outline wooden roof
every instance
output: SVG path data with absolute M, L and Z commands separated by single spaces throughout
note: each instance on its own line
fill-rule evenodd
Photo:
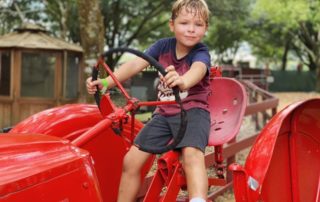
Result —
M 47 31 L 40 27 L 36 25 L 32 24 L 25 24 L 14 32 L 1 36 L 0 37 L 0 48 L 22 48 L 35 49 L 58 50 L 68 50 L 78 52 L 84 52 L 81 46 L 67 42 L 58 38 L 53 37 L 48 35 Z

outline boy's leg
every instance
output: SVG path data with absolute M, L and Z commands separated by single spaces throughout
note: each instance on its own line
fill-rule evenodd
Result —
M 208 179 L 205 164 L 205 159 L 204 155 L 205 149 L 208 143 L 208 139 L 210 128 L 210 113 L 202 109 L 194 108 L 187 111 L 188 119 L 188 125 L 183 139 L 176 148 L 181 148 L 182 152 L 182 165 L 184 169 L 186 177 L 187 183 L 187 187 L 189 194 L 189 199 L 198 198 L 197 201 L 201 200 L 202 197 L 204 201 L 207 199 L 208 183 Z M 171 127 L 175 135 L 180 123 L 181 122 L 175 123 L 175 120 L 170 120 Z
M 138 193 L 140 187 L 141 179 L 141 172 L 140 172 L 143 166 L 146 161 L 150 156 L 150 154 L 142 151 L 137 148 L 137 147 L 133 145 L 125 156 L 124 158 L 123 165 L 122 174 L 120 182 L 119 190 L 118 195 L 118 202 L 132 202 L 136 200 L 136 196 Z
M 202 198 L 205 200 L 207 199 L 208 181 L 207 173 L 206 171 L 204 153 L 200 150 L 196 148 L 192 147 L 186 147 L 182 149 L 182 164 L 185 172 L 187 183 L 187 187 L 189 195 L 189 199 L 196 198 Z

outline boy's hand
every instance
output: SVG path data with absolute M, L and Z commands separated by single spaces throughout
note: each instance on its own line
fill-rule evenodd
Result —
M 88 94 L 92 94 L 91 95 L 95 94 L 97 90 L 96 85 L 100 86 L 99 87 L 100 90 L 102 88 L 102 84 L 100 79 L 98 79 L 94 81 L 92 81 L 92 77 L 89 77 L 86 81 L 86 86 Z
M 172 65 L 171 65 L 166 68 L 166 72 L 168 72 L 165 77 L 161 77 L 162 81 L 168 86 L 172 88 L 172 87 L 177 86 L 179 86 L 181 88 L 184 84 L 183 78 L 175 71 L 175 67 Z

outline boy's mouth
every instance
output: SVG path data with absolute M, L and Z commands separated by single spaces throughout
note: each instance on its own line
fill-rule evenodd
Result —
M 193 36 L 185 36 L 185 38 L 193 40 L 197 38 Z
M 197 37 L 195 37 L 185 36 L 185 39 L 189 41 L 196 41 L 197 39 Z

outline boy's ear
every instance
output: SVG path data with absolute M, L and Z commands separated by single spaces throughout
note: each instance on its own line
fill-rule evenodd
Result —
M 174 22 L 171 18 L 169 21 L 169 27 L 171 32 L 175 31 L 174 30 Z

